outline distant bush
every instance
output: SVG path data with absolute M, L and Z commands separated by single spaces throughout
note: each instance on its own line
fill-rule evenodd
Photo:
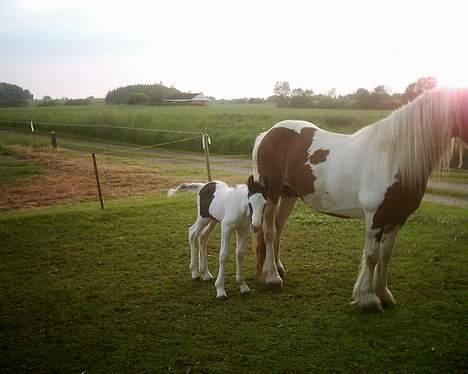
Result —
M 65 101 L 64 105 L 67 106 L 78 106 L 89 105 L 91 104 L 91 100 L 87 98 L 88 99 L 69 99 Z
M 60 104 L 60 101 L 56 99 L 56 100 L 43 100 L 37 104 L 37 106 L 42 107 L 47 107 L 56 106 Z
M 142 94 L 146 96 L 147 100 L 143 102 L 132 102 L 132 104 L 139 104 L 144 103 L 153 104 L 157 104 L 162 102 L 164 98 L 180 92 L 180 91 L 173 87 L 166 87 L 161 83 L 148 85 L 133 85 L 122 87 L 109 91 L 104 101 L 108 104 L 130 104 L 130 100 L 142 100 L 142 97 L 135 95 L 140 95 Z
M 29 91 L 22 88 L 16 85 L 3 82 L 4 83 L 0 83 L 0 107 L 10 107 L 27 106 L 29 100 L 33 100 L 33 95 Z
M 150 101 L 149 97 L 144 93 L 137 93 L 130 96 L 127 101 L 127 104 L 133 105 L 142 104 L 146 103 Z

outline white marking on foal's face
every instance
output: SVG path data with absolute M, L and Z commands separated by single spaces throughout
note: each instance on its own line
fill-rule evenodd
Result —
M 264 209 L 267 202 L 267 200 L 263 197 L 262 193 L 256 193 L 251 195 L 248 200 L 251 217 L 251 227 L 252 231 L 256 233 L 260 230 L 262 224 L 263 216 Z

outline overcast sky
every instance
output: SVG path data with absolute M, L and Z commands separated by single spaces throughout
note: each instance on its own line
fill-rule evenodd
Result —
M 340 93 L 350 93 L 361 87 L 372 89 L 381 83 L 395 92 L 401 92 L 411 82 L 422 76 L 434 75 L 443 86 L 468 86 L 468 1 L 355 0 L 351 1 L 324 0 L 320 1 L 276 0 L 269 1 L 243 0 L 106 1 L 92 0 L 67 1 L 61 0 L 0 0 L 0 81 L 17 84 L 29 90 L 38 98 L 48 95 L 54 97 L 103 97 L 109 89 L 129 84 L 162 82 L 184 91 L 201 92 L 217 98 L 264 97 L 271 95 L 275 81 L 288 80 L 292 88 L 299 87 L 319 93 L 334 88 Z

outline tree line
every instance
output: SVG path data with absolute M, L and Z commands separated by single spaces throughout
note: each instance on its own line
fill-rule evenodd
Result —
M 354 93 L 346 95 L 337 95 L 336 90 L 332 89 L 325 94 L 314 94 L 313 89 L 307 89 L 297 88 L 291 89 L 289 82 L 285 81 L 280 81 L 276 82 L 273 92 L 274 95 L 269 97 L 268 101 L 276 102 L 279 107 L 306 108 L 338 108 L 361 109 L 394 109 L 411 101 L 425 91 L 437 87 L 437 81 L 435 77 L 422 77 L 408 85 L 403 93 L 396 93 L 390 94 L 383 84 L 375 87 L 373 91 L 362 88 L 357 89 Z
M 33 96 L 29 90 L 25 90 L 17 85 L 1 82 L 0 85 L 0 107 L 12 107 L 25 106 L 28 104 L 28 100 L 33 100 Z
M 149 85 L 131 85 L 110 90 L 105 97 L 105 102 L 108 104 L 157 104 L 162 102 L 164 98 L 177 93 L 181 92 L 173 87 L 166 87 L 162 82 Z

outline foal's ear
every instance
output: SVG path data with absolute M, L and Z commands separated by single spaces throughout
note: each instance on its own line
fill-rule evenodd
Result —
M 254 180 L 253 175 L 250 175 L 247 181 L 247 185 L 250 187 L 251 186 L 253 186 L 254 182 Z

